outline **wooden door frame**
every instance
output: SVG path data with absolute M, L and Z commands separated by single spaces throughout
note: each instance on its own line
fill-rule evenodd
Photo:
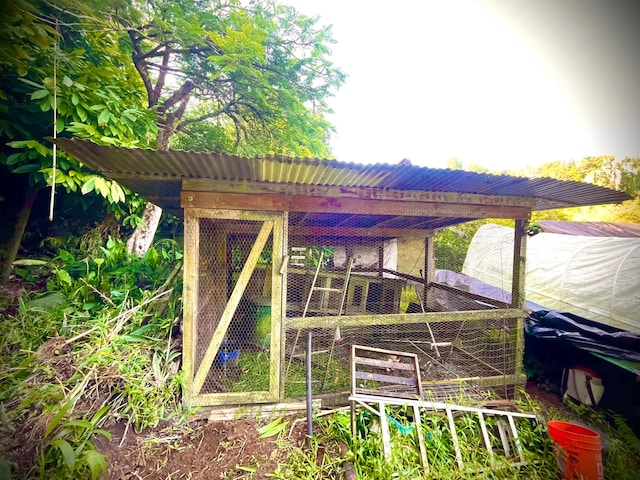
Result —
M 185 231 L 184 252 L 183 318 L 183 369 L 185 376 L 184 403 L 189 406 L 209 406 L 265 403 L 276 402 L 281 399 L 281 354 L 282 344 L 281 340 L 283 275 L 281 269 L 285 257 L 286 243 L 284 233 L 284 212 L 261 212 L 218 209 L 184 208 Z M 206 376 L 212 366 L 227 329 L 253 271 L 258 258 L 270 236 L 272 236 L 271 303 L 271 321 L 269 390 L 261 391 L 222 393 L 201 393 Z M 200 220 L 206 218 L 224 220 L 243 220 L 263 222 L 262 226 L 243 269 L 212 336 L 204 356 L 196 370 L 197 320 L 199 284 Z

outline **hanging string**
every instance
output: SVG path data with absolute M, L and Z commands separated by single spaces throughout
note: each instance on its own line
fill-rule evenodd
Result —
M 52 177 L 49 216 L 49 220 L 53 222 L 54 215 L 55 193 L 56 176 L 57 166 L 57 147 L 55 140 L 57 137 L 57 72 L 58 50 L 59 26 L 59 22 L 56 18 L 56 36 L 54 40 L 54 61 L 53 84 L 54 91 L 53 96 L 54 100 L 53 111 L 53 140 L 54 138 L 53 149 Z

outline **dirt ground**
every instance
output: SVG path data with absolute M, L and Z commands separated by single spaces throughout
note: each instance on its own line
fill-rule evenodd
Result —
M 130 429 L 125 433 L 125 423 L 119 423 L 108 429 L 113 435 L 112 441 L 100 440 L 95 446 L 105 455 L 108 467 L 107 478 L 111 480 L 131 480 L 182 479 L 205 480 L 251 478 L 256 479 L 268 478 L 265 474 L 273 472 L 280 461 L 286 458 L 288 451 L 276 445 L 276 437 L 261 439 L 257 430 L 258 426 L 254 420 L 241 419 L 232 421 L 209 423 L 205 420 L 192 421 L 185 425 L 151 430 L 137 434 Z M 292 445 L 303 446 L 305 441 L 306 425 L 302 422 L 295 422 L 292 428 L 287 428 L 288 438 Z
M 259 438 L 256 421 L 248 419 L 240 419 L 232 421 L 209 423 L 205 420 L 194 421 L 179 427 L 167 427 L 137 434 L 130 429 L 126 433 L 123 422 L 109 428 L 113 436 L 112 441 L 100 440 L 96 446 L 106 457 L 108 467 L 107 478 L 111 480 L 128 480 L 191 479 L 195 480 L 238 479 L 242 478 L 265 479 L 267 474 L 273 472 L 280 461 L 285 461 L 289 451 L 277 444 L 275 437 L 263 439 Z M 530 381 L 526 389 L 532 398 L 557 409 L 566 409 L 561 398 Z M 307 421 L 301 419 L 285 430 L 291 444 L 304 447 Z

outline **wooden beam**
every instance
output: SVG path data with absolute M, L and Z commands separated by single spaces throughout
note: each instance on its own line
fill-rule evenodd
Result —
M 185 382 L 185 389 L 184 402 L 189 405 L 191 404 L 195 358 L 195 347 L 197 343 L 196 328 L 197 297 L 199 289 L 198 279 L 199 255 L 199 219 L 185 212 L 184 239 L 184 262 L 183 285 L 183 323 L 184 327 L 183 350 L 183 367 Z
M 436 268 L 435 264 L 434 245 L 434 241 L 432 237 L 427 237 L 424 241 L 424 271 L 423 304 L 424 309 L 431 311 L 435 310 L 435 301 L 432 289 L 429 287 L 431 283 L 435 281 L 435 272 Z
M 438 289 L 460 295 L 471 299 L 480 301 L 494 306 L 498 308 L 511 308 L 511 305 L 505 302 L 504 302 L 486 297 L 443 284 L 435 282 L 433 282 L 429 285 L 437 289 Z M 518 308 L 517 306 L 512 308 Z
M 184 208 L 249 210 L 251 211 L 306 212 L 340 214 L 387 215 L 400 216 L 433 217 L 494 218 L 524 219 L 528 217 L 532 208 L 520 206 L 414 201 L 416 200 L 367 199 L 347 197 L 324 197 L 291 195 L 266 193 L 257 194 L 182 191 L 181 203 Z
M 528 219 L 524 220 L 516 220 L 515 224 L 514 245 L 513 270 L 512 275 L 512 299 L 511 304 L 512 308 L 524 308 L 525 296 L 526 255 L 526 245 L 528 234 Z M 523 370 L 524 344 L 524 319 L 519 319 L 517 323 L 516 338 L 515 365 L 515 374 L 521 374 Z
M 260 182 L 232 181 L 223 181 L 207 179 L 184 179 L 182 191 L 205 192 L 261 194 L 284 194 L 294 196 L 307 196 L 341 198 L 357 198 L 373 200 L 415 201 L 420 202 L 451 204 L 468 204 L 494 206 L 517 206 L 531 209 L 535 204 L 535 199 L 521 196 L 490 195 L 450 192 L 429 192 L 413 190 L 396 190 L 367 187 L 337 186 L 325 186 L 298 184 L 283 184 Z
M 511 306 L 514 308 L 523 308 L 525 299 L 525 284 L 526 262 L 526 245 L 528 225 L 528 220 L 516 220 L 515 224 L 514 245 L 513 261 L 512 282 L 512 297 Z
M 319 328 L 327 328 L 363 326 L 376 325 L 390 325 L 449 322 L 454 321 L 466 321 L 498 319 L 524 318 L 528 312 L 520 309 L 493 309 L 489 310 L 479 310 L 448 312 L 432 312 L 413 314 L 388 314 L 352 315 L 339 317 L 335 316 L 299 317 L 285 318 L 284 327 L 288 329 Z
M 391 238 L 423 238 L 433 234 L 433 230 L 421 230 L 412 228 L 408 229 L 392 228 L 381 228 L 373 227 L 369 228 L 347 227 L 325 227 L 303 226 L 295 226 L 291 225 L 289 229 L 291 236 L 328 237 L 354 237 L 378 239 Z

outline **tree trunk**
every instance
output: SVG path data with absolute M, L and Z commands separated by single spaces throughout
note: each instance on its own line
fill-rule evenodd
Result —
M 137 226 L 127 241 L 126 248 L 127 252 L 141 258 L 147 252 L 153 241 L 162 213 L 162 209 L 151 203 L 147 203 L 142 215 L 143 225 Z M 169 147 L 169 140 L 173 131 L 168 127 L 159 130 L 157 137 L 158 150 L 166 151 Z
M 13 264 L 16 259 L 29 218 L 39 190 L 39 188 L 32 186 L 27 190 L 22 209 L 21 210 L 12 236 L 8 245 L 8 252 L 2 270 L 2 275 L 0 279 L 0 284 L 6 284 L 11 274 Z
M 147 203 L 142 215 L 142 219 L 144 223 L 136 228 L 128 240 L 126 246 L 127 253 L 133 254 L 139 257 L 143 256 L 152 244 L 161 216 L 162 212 L 161 208 L 151 203 Z

